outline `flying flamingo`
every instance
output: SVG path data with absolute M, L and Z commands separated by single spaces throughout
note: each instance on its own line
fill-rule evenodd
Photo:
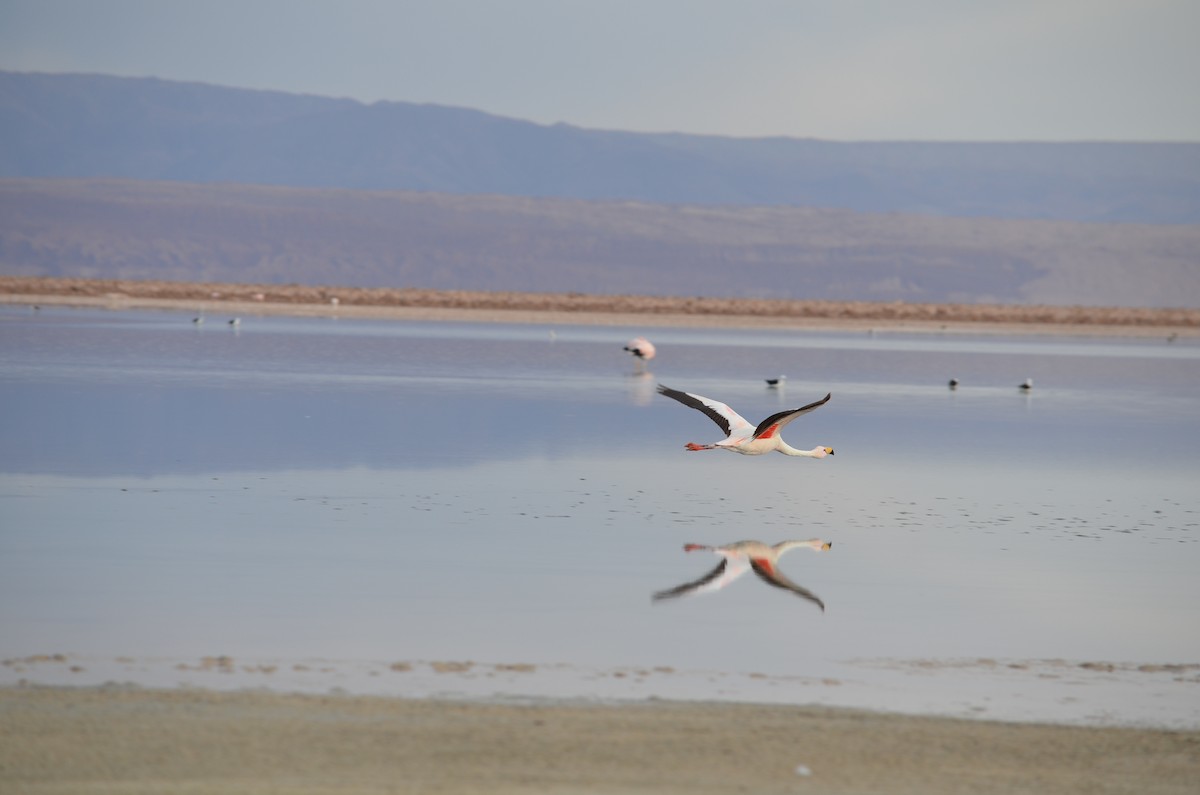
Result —
M 717 566 L 703 577 L 654 594 L 652 600 L 657 601 L 718 590 L 737 579 L 751 569 L 764 581 L 770 585 L 791 591 L 825 609 L 823 601 L 810 591 L 796 584 L 781 573 L 777 567 L 778 559 L 792 548 L 805 547 L 818 551 L 825 551 L 831 549 L 832 543 L 817 539 L 804 540 L 787 540 L 771 546 L 758 541 L 748 540 L 720 546 L 711 546 L 689 543 L 684 546 L 685 551 L 709 550 L 724 558 Z
M 726 438 L 720 442 L 704 445 L 689 443 L 685 446 L 687 450 L 695 451 L 719 448 L 747 455 L 760 455 L 774 450 L 786 455 L 819 458 L 834 454 L 833 448 L 820 446 L 809 450 L 800 450 L 792 447 L 782 440 L 780 433 L 781 429 L 796 418 L 817 408 L 829 401 L 831 394 L 804 407 L 783 411 L 770 416 L 755 427 L 725 404 L 705 397 L 672 389 L 660 384 L 658 388 L 659 393 L 706 414 L 726 433 Z

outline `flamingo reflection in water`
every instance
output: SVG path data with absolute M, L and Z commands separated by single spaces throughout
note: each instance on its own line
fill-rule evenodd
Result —
M 712 570 L 700 578 L 654 594 L 653 601 L 657 601 L 718 590 L 739 578 L 748 571 L 753 570 L 757 576 L 770 585 L 790 591 L 816 604 L 823 612 L 825 608 L 823 601 L 812 592 L 789 579 L 779 571 L 777 565 L 780 557 L 791 549 L 804 547 L 819 551 L 828 551 L 833 543 L 818 539 L 803 540 L 787 540 L 771 546 L 758 541 L 746 540 L 720 546 L 710 546 L 691 543 L 684 545 L 686 552 L 708 550 L 722 557 L 722 561 Z
M 653 374 L 647 372 L 639 373 L 635 372 L 628 375 L 628 395 L 633 405 L 640 406 L 648 406 L 653 403 L 656 392 Z

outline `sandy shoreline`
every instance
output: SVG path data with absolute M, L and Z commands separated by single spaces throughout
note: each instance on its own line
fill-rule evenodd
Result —
M 244 793 L 253 792 L 656 793 L 743 792 L 900 793 L 1191 793 L 1200 777 L 1200 733 L 1136 729 L 1068 727 L 893 715 L 841 709 L 652 701 L 617 704 L 563 702 L 481 703 L 377 697 L 144 689 L 112 686 L 95 688 L 0 688 L 0 790 L 36 793 Z
M 1200 337 L 1200 310 L 947 304 L 943 305 L 854 302 L 756 300 L 450 291 L 131 281 L 114 281 L 0 276 L 0 304 L 91 307 L 116 310 L 147 309 L 199 313 L 217 318 L 262 315 L 372 319 L 640 327 L 768 328 L 849 331 L 884 330 L 922 333 L 1005 334 L 1152 337 Z

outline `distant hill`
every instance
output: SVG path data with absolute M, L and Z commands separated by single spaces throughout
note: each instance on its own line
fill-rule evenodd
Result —
M 791 139 L 741 139 L 675 134 L 640 134 L 540 125 L 464 109 L 393 102 L 366 105 L 355 101 L 165 81 L 98 76 L 0 73 L 0 177 L 116 177 L 129 179 L 563 198 L 716 206 L 778 206 L 844 208 L 864 213 L 916 213 L 956 217 L 1155 223 L 1200 223 L 1200 144 L 1078 143 L 848 143 Z
M 762 298 L 1200 308 L 1200 225 L 1119 224 L 966 218 L 789 207 L 714 207 L 511 197 L 116 180 L 0 179 L 0 272 L 13 275 L 247 283 Z

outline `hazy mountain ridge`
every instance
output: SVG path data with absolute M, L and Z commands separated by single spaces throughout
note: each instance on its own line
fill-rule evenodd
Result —
M 0 268 L 8 274 L 97 278 L 552 292 L 836 300 L 1200 307 L 1200 226 L 952 218 L 791 207 L 712 207 L 511 197 L 106 180 L 0 180 Z
M 0 269 L 8 274 L 449 289 L 885 301 L 1200 307 L 1200 144 L 1010 144 L 864 143 L 642 134 L 539 125 L 471 110 L 405 103 L 375 103 L 145 79 L 0 73 L 0 178 L 0 233 Z
M 116 177 L 137 179 L 616 200 L 709 205 L 775 205 L 836 207 L 868 212 L 915 212 L 947 216 L 1165 223 L 1200 223 L 1200 144 L 1074 143 L 847 143 L 794 139 L 740 139 L 678 134 L 643 134 L 540 125 L 465 109 L 395 102 L 365 104 L 349 100 L 146 79 L 0 72 L 0 175 L 16 177 Z

